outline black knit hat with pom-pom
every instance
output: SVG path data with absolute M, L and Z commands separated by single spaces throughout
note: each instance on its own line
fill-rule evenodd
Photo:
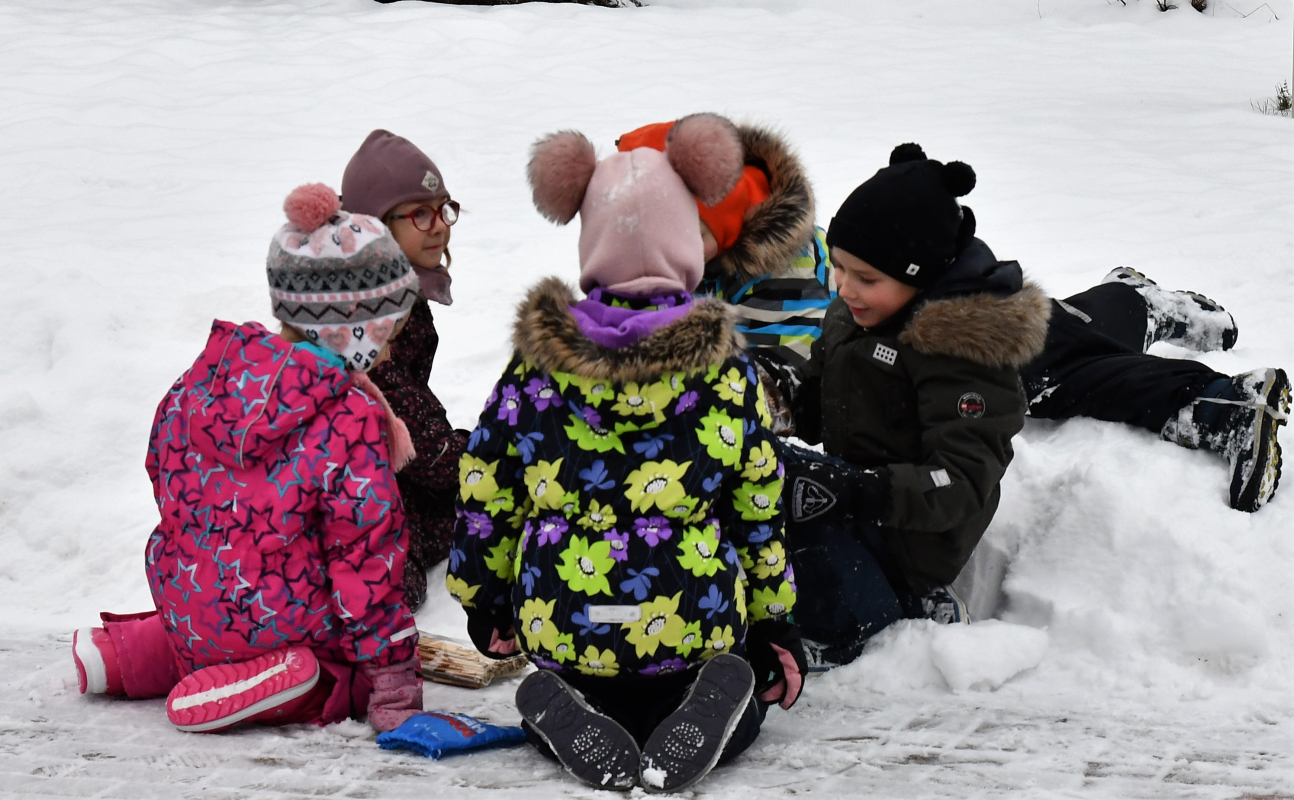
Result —
M 959 205 L 956 198 L 966 195 L 975 187 L 975 173 L 969 165 L 956 161 L 945 164 L 928 158 L 918 144 L 901 144 L 891 152 L 890 163 L 852 192 L 832 219 L 827 236 L 828 247 L 845 251 L 901 282 L 924 290 L 937 281 L 974 237 L 976 220 L 970 208 Z

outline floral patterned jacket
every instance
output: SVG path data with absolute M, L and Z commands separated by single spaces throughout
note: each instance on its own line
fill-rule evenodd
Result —
M 692 311 L 631 346 L 616 350 L 597 345 L 582 334 L 569 311 L 572 290 L 552 278 L 539 285 L 521 305 L 514 338 L 517 351 L 489 399 L 460 462 L 460 496 L 447 588 L 470 613 L 511 608 L 522 649 L 541 667 L 607 677 L 678 671 L 742 643 L 748 622 L 789 614 L 795 601 L 794 576 L 786 560 L 780 499 L 782 479 L 761 386 L 732 329 L 732 310 L 717 300 L 697 301 Z

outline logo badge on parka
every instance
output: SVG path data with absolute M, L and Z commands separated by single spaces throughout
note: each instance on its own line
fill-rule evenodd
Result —
M 986 406 L 984 398 L 980 394 L 973 392 L 969 392 L 962 395 L 958 400 L 957 409 L 960 416 L 964 418 L 979 418 L 983 416 Z
M 837 503 L 837 498 L 823 486 L 815 481 L 802 477 L 797 477 L 793 488 L 792 519 L 797 522 L 802 522 L 820 516 L 832 508 Z

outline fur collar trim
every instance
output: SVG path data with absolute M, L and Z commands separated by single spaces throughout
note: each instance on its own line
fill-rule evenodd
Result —
M 707 276 L 734 280 L 739 283 L 772 274 L 786 267 L 810 242 L 814 232 L 815 204 L 813 192 L 802 163 L 783 137 L 769 129 L 740 123 L 738 129 L 746 164 L 762 165 L 769 177 L 770 198 L 753 209 L 734 245 L 707 264 Z
M 1020 368 L 1038 356 L 1044 348 L 1051 311 L 1051 301 L 1038 285 L 1026 280 L 1020 292 L 1006 296 L 984 293 L 934 300 L 919 307 L 899 336 L 899 341 L 926 355 L 950 356 L 997 368 Z
M 620 382 L 655 380 L 665 373 L 694 371 L 722 361 L 741 352 L 744 342 L 734 330 L 733 310 L 723 301 L 698 298 L 687 315 L 664 326 L 635 344 L 621 349 L 607 348 L 592 341 L 581 332 L 568 307 L 576 301 L 573 289 L 558 278 L 550 277 L 537 284 L 518 306 L 513 337 L 514 346 L 520 354 L 547 372 L 567 372 L 583 377 Z

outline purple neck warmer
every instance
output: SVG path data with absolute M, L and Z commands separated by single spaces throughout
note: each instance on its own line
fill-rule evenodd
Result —
M 648 299 L 620 297 L 595 287 L 589 294 L 588 298 L 569 307 L 578 327 L 589 339 L 602 346 L 615 349 L 627 347 L 654 333 L 657 329 L 686 315 L 691 309 L 693 298 L 687 292 L 676 292 Z M 631 307 L 611 305 L 613 300 L 620 300 Z

